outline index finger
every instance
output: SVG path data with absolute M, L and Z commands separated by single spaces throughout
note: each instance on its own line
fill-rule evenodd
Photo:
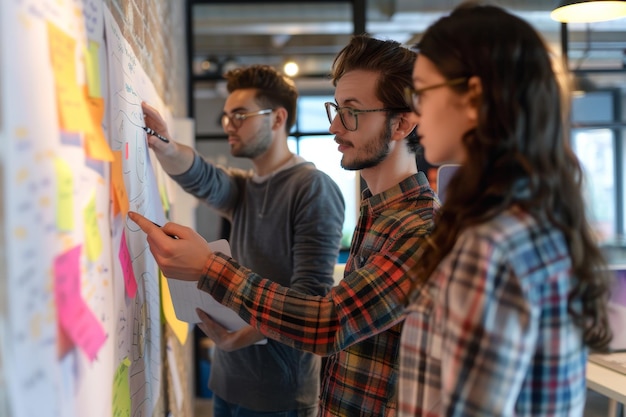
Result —
M 160 229 L 158 225 L 138 213 L 129 210 L 128 214 L 129 218 L 134 222 L 147 234 L 155 230 Z
M 142 110 L 144 113 L 145 114 L 152 116 L 157 112 L 156 109 L 147 103 L 143 101 L 141 103 Z
M 144 118 L 148 120 L 151 120 L 160 125 L 164 123 L 164 121 L 161 116 L 157 109 L 153 107 L 145 102 L 142 102 L 142 110 L 144 114 Z M 156 126 L 159 128 L 162 126 Z

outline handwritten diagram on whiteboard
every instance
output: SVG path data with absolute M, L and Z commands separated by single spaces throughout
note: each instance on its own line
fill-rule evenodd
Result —
M 161 314 L 159 269 L 148 249 L 144 233 L 125 217 L 128 210 L 134 210 L 159 223 L 165 222 L 162 193 L 156 180 L 163 171 L 152 165 L 153 155 L 147 145 L 140 103 L 144 100 L 159 109 L 169 123 L 171 118 L 102 0 L 1 0 L 0 5 L 0 37 L 19 41 L 3 43 L 0 53 L 0 120 L 3 215 L 6 267 L 0 285 L 4 302 L 0 311 L 0 414 L 8 408 L 1 403 L 6 397 L 11 417 L 77 417 L 85 415 L 92 417 L 146 417 L 154 415 L 163 392 Z
M 124 38 L 112 15 L 105 9 L 105 24 L 109 69 L 109 130 L 111 149 L 120 154 L 124 182 L 130 210 L 138 212 L 160 224 L 165 223 L 165 216 L 145 134 L 141 127 L 144 126 L 141 102 L 146 101 L 158 107 L 163 107 L 153 86 L 141 67 L 130 46 Z M 159 279 L 158 266 L 150 254 L 144 233 L 122 212 L 118 222 L 114 222 L 114 234 L 124 236 L 137 285 L 136 294 L 129 305 L 119 305 L 120 322 L 125 324 L 118 329 L 127 333 L 129 337 L 119 337 L 129 342 L 131 346 L 120 346 L 118 355 L 123 355 L 128 348 L 130 394 L 132 407 L 131 416 L 151 416 L 159 394 L 161 381 L 161 347 Z M 120 249 L 114 247 L 115 254 Z

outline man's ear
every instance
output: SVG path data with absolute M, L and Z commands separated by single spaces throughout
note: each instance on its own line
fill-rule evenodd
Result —
M 396 120 L 395 124 L 395 128 L 392 136 L 392 140 L 402 140 L 408 136 L 415 128 L 417 124 L 412 112 L 405 113 L 401 113 Z
M 482 95 L 482 83 L 479 77 L 475 76 L 471 76 L 468 81 L 468 91 L 466 94 L 466 102 L 467 106 L 468 116 L 472 121 L 476 122 L 478 119 L 478 115 L 479 107 Z
M 279 107 L 274 110 L 273 114 L 273 118 L 272 129 L 274 130 L 279 129 L 283 129 L 285 124 L 287 121 L 287 115 L 288 117 L 287 110 L 283 107 Z

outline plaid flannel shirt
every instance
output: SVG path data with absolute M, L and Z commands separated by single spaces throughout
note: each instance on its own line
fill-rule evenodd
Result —
M 397 408 L 397 393 L 399 340 L 411 283 L 407 271 L 414 266 L 417 259 L 416 252 L 425 236 L 432 231 L 434 212 L 439 206 L 439 201 L 431 189 L 424 174 L 420 172 L 388 190 L 373 196 L 365 189 L 360 213 L 343 279 L 326 297 L 306 295 L 278 285 L 237 264 L 235 260 L 219 254 L 209 256 L 199 288 L 212 294 L 217 301 L 233 309 L 245 320 L 269 337 L 294 347 L 328 357 L 323 377 L 320 404 L 320 416 L 395 416 Z
M 513 208 L 484 224 L 465 230 L 459 237 L 453 249 L 411 302 L 402 334 L 399 395 L 399 414 L 404 417 L 413 416 L 431 417 L 512 416 L 582 416 L 586 392 L 585 378 L 587 350 L 583 344 L 581 331 L 574 323 L 568 311 L 568 298 L 573 282 L 567 244 L 562 233 L 554 227 L 537 223 L 530 215 Z

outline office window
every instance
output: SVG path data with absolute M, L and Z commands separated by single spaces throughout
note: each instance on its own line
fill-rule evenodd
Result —
M 323 133 L 332 139 L 332 135 L 329 134 L 329 123 L 325 108 L 324 103 L 329 101 L 334 103 L 334 97 L 331 95 L 302 95 L 298 101 L 298 108 L 297 113 L 298 119 L 297 123 L 298 131 L 304 134 L 319 133 Z
M 337 183 L 343 194 L 345 202 L 345 217 L 343 229 L 343 235 L 341 245 L 343 250 L 349 248 L 357 219 L 359 195 L 358 194 L 358 177 L 356 171 L 352 171 L 344 170 L 340 165 L 341 155 L 337 150 L 337 145 L 329 134 L 326 136 L 304 136 L 299 138 L 299 154 L 309 161 L 314 163 L 316 167 L 327 174 Z M 295 144 L 295 139 L 291 142 Z
M 573 150 L 578 156 L 584 171 L 584 188 L 586 201 L 591 220 L 591 224 L 601 242 L 611 241 L 616 239 L 616 177 L 615 170 L 614 135 L 611 129 L 577 129 L 572 132 L 572 142 Z
M 332 135 L 328 133 L 329 124 L 323 102 L 334 100 L 332 96 L 310 96 L 302 95 L 298 103 L 298 118 L 297 125 L 288 141 L 290 149 L 307 160 L 314 163 L 316 167 L 327 174 L 337 183 L 343 194 L 346 205 L 345 219 L 343 228 L 342 249 L 349 249 L 358 214 L 360 196 L 359 177 L 356 171 L 344 170 L 340 165 L 342 154 L 338 151 Z
M 624 167 L 623 144 L 624 138 L 623 133 L 617 128 L 621 123 L 619 108 L 620 95 L 619 90 L 611 88 L 588 91 L 581 95 L 575 96 L 572 103 L 572 114 L 573 128 L 571 134 L 571 142 L 573 150 L 579 158 L 584 171 L 584 192 L 591 224 L 601 244 L 606 247 L 618 244 L 623 240 L 625 215 L 624 211 L 623 178 Z

